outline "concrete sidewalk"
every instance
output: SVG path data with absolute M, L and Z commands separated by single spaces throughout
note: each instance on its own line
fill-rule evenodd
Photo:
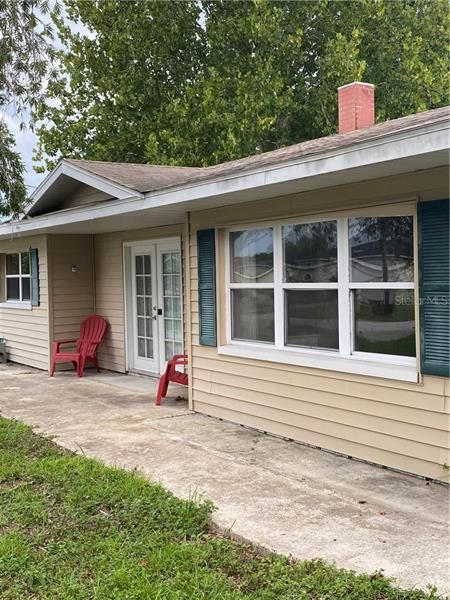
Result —
M 303 559 L 317 557 L 334 562 L 340 567 L 370 573 L 382 569 L 385 574 L 396 578 L 399 586 L 424 588 L 428 584 L 436 585 L 441 593 L 450 593 L 449 496 L 445 487 L 282 440 L 212 418 L 188 412 L 186 401 L 175 398 L 185 395 L 185 388 L 170 387 L 171 395 L 160 408 L 153 405 L 156 382 L 150 379 L 106 373 L 78 379 L 70 373 L 59 373 L 52 380 L 44 373 L 24 367 L 0 365 L 0 413 L 30 424 L 43 433 L 54 436 L 58 444 L 115 465 L 140 469 L 181 497 L 198 495 L 212 500 L 217 508 L 213 519 L 219 527 L 269 549 Z

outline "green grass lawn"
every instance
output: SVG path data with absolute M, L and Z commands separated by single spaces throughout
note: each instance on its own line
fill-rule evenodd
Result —
M 0 417 L 0 599 L 111 600 L 199 600 L 203 599 L 316 600 L 414 600 L 439 597 L 434 592 L 400 591 L 381 575 L 360 575 L 337 569 L 320 561 L 295 562 L 276 555 L 262 556 L 251 548 L 213 534 L 209 531 L 210 504 L 179 500 L 160 486 L 149 482 L 138 474 L 107 467 L 98 462 L 62 450 L 49 440 L 35 434 L 27 426 Z

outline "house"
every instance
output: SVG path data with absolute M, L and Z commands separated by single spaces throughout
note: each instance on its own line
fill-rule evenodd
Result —
M 94 311 L 109 320 L 110 328 L 98 355 L 102 366 L 113 371 L 159 374 L 169 356 L 183 352 L 189 355 L 189 406 L 193 410 L 343 454 L 434 479 L 448 481 L 450 417 L 449 340 L 449 106 L 374 125 L 374 86 L 358 82 L 339 88 L 339 134 L 207 168 L 183 168 L 63 159 L 35 191 L 25 219 L 0 225 L 0 335 L 5 336 L 10 360 L 48 370 L 52 339 L 76 337 L 81 319 Z

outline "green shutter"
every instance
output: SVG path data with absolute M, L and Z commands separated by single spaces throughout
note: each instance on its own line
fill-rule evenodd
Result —
M 197 231 L 198 259 L 199 303 L 200 340 L 200 344 L 210 346 L 217 346 L 216 317 L 216 282 L 215 259 L 215 233 L 214 229 L 208 229 Z
M 419 269 L 420 315 L 421 365 L 422 373 L 447 377 L 450 376 L 450 298 L 449 217 L 449 199 L 420 203 L 418 208 L 419 242 Z
M 39 306 L 39 265 L 38 250 L 35 248 L 30 248 L 30 298 L 32 306 Z

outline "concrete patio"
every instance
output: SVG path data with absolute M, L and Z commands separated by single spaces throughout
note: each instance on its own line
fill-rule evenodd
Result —
M 275 438 L 232 424 L 189 412 L 185 401 L 176 397 L 186 395 L 186 388 L 169 387 L 170 395 L 159 408 L 153 405 L 156 382 L 150 379 L 108 373 L 88 375 L 79 380 L 70 373 L 59 373 L 52 380 L 43 372 L 15 365 L 0 365 L 0 414 L 28 423 L 65 447 L 102 460 L 108 464 L 139 469 L 181 497 L 198 496 L 210 499 L 215 503 L 214 523 L 221 528 L 269 549 L 300 558 L 320 557 L 341 567 L 370 573 L 381 569 L 401 586 L 425 588 L 427 584 L 435 585 L 441 593 L 450 593 L 449 496 L 446 487 Z

